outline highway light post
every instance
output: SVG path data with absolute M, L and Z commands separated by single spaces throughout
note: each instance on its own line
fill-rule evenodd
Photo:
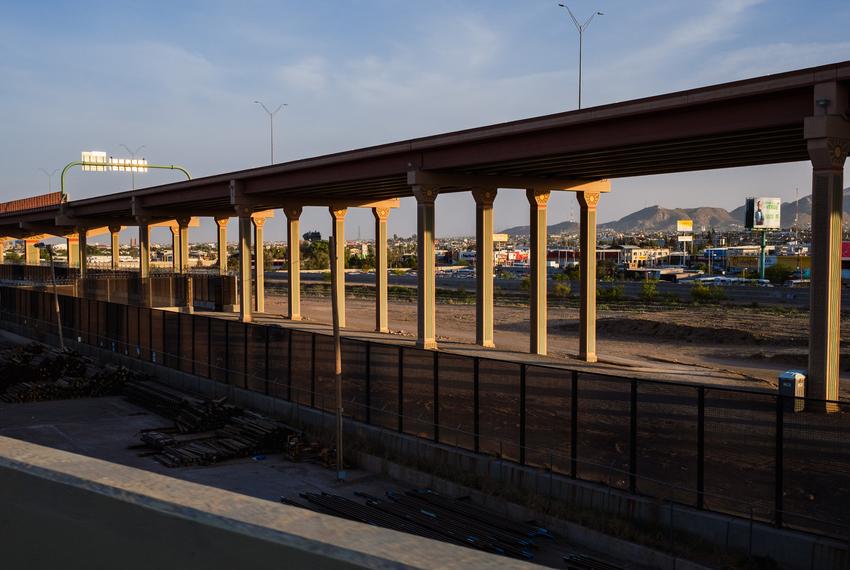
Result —
M 131 150 L 128 146 L 123 144 L 118 145 L 122 147 L 130 154 L 131 159 L 136 159 L 136 154 L 140 152 L 146 145 L 142 145 L 133 150 Z M 132 171 L 132 177 L 131 175 L 132 183 L 132 190 L 135 190 L 135 171 Z
M 48 192 L 52 192 L 52 178 L 56 173 L 60 171 L 60 169 L 59 168 L 55 169 L 51 172 L 49 172 L 45 169 L 41 168 L 40 171 L 45 174 L 48 178 Z
M 596 15 L 605 15 L 601 12 L 594 12 L 584 23 L 580 23 L 567 5 L 563 4 L 557 4 L 562 8 L 566 9 L 578 32 L 579 36 L 579 60 L 578 83 L 578 109 L 581 109 L 582 79 L 582 65 L 583 43 L 583 35 Z
M 274 164 L 274 116 L 281 110 L 283 106 L 289 106 L 285 103 L 280 104 L 274 111 L 270 111 L 263 102 L 256 100 L 255 99 L 254 104 L 259 104 L 268 115 L 270 122 L 270 164 Z

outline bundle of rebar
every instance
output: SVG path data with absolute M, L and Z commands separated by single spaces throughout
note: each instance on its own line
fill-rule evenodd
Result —
M 124 391 L 129 400 L 174 421 L 179 433 L 191 433 L 218 429 L 223 427 L 234 417 L 243 413 L 240 408 L 226 403 L 225 398 L 221 398 L 212 400 L 195 398 L 154 382 L 144 381 L 140 382 L 131 382 L 126 385 Z
M 325 493 L 304 493 L 300 496 L 307 501 L 305 506 L 290 499 L 280 498 L 282 503 L 309 508 L 323 513 L 434 539 L 475 548 L 484 551 L 526 560 L 533 560 L 536 546 L 534 537 L 545 536 L 551 538 L 551 534 L 532 523 L 511 522 L 500 515 L 458 499 L 451 499 L 431 492 L 416 491 L 407 493 L 388 492 L 386 500 L 359 492 L 354 494 L 365 500 L 364 505 L 347 498 Z M 455 503 L 459 503 L 458 507 L 452 509 Z

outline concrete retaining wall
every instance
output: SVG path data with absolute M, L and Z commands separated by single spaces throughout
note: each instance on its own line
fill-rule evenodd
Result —
M 525 568 L 530 564 L 304 510 L 11 439 L 0 436 L 0 558 L 3 568 L 16 569 L 33 568 L 150 570 L 156 568 L 177 568 L 184 570 L 314 568 L 340 569 L 363 568 Z

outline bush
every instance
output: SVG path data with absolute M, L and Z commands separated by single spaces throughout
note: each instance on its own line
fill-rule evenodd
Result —
M 597 303 L 609 303 L 623 300 L 625 296 L 623 287 L 619 285 L 602 288 L 597 291 Z
M 640 295 L 641 300 L 650 302 L 656 300 L 658 296 L 657 288 L 655 280 L 648 280 L 643 283 L 641 288 Z
M 553 294 L 555 297 L 562 298 L 569 297 L 571 293 L 571 288 L 569 284 L 557 283 L 553 289 Z
M 726 298 L 726 292 L 722 289 L 718 287 L 710 287 L 701 283 L 697 283 L 693 285 L 691 292 L 692 301 L 699 303 L 716 303 Z
M 793 276 L 798 273 L 798 270 L 786 264 L 778 264 L 765 269 L 765 278 L 769 280 L 771 283 L 778 284 L 783 284 L 788 280 L 793 278 Z

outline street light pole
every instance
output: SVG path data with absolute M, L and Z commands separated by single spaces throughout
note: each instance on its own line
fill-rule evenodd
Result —
M 45 174 L 48 178 L 48 192 L 52 192 L 52 178 L 57 172 L 61 170 L 60 168 L 55 169 L 51 172 L 49 172 L 45 169 L 41 168 L 40 171 Z
M 268 115 L 270 122 L 270 164 L 274 164 L 274 127 L 273 129 L 274 121 L 273 123 L 274 115 L 280 111 L 283 106 L 289 106 L 285 103 L 280 104 L 274 111 L 270 111 L 263 102 L 256 100 L 255 99 L 254 104 L 259 104 Z
M 579 59 L 578 82 L 578 109 L 581 109 L 582 79 L 582 65 L 583 43 L 583 35 L 596 15 L 605 15 L 601 12 L 596 12 L 589 17 L 584 23 L 579 23 L 578 19 L 573 14 L 569 7 L 564 4 L 557 4 L 561 7 L 566 9 L 578 32 L 579 36 Z
M 134 150 L 131 150 L 127 145 L 121 144 L 119 146 L 123 147 L 130 155 L 132 160 L 136 158 L 136 153 L 140 152 L 146 146 L 144 145 L 140 146 Z M 135 190 L 135 171 L 131 171 L 132 189 Z

